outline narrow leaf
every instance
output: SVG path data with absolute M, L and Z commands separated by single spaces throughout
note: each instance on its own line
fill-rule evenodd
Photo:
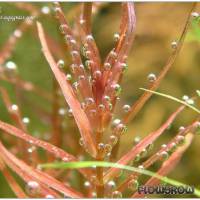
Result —
M 39 22 L 37 22 L 38 32 L 43 51 L 44 55 L 50 66 L 62 90 L 64 96 L 72 111 L 78 127 L 82 137 L 84 141 L 85 146 L 90 154 L 94 157 L 96 156 L 96 146 L 92 136 L 92 131 L 90 123 L 86 115 L 82 109 L 80 104 L 73 92 L 71 86 L 65 79 L 65 77 L 64 73 L 59 70 L 56 63 L 49 50 L 47 45 L 42 26 Z

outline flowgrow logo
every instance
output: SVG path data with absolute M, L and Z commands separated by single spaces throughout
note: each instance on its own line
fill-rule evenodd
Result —
M 138 193 L 141 194 L 161 194 L 172 195 L 189 194 L 193 194 L 194 192 L 194 186 L 166 186 L 161 185 L 157 186 L 139 186 L 138 189 Z

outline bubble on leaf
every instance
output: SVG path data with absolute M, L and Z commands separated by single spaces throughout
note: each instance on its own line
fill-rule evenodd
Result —
M 22 31 L 17 29 L 16 29 L 13 34 L 16 38 L 20 38 L 22 35 Z
M 184 126 L 180 126 L 179 129 L 179 131 L 184 131 L 185 129 L 185 127 Z
M 5 67 L 10 70 L 16 70 L 17 68 L 17 67 L 16 63 L 12 61 L 8 61 L 7 63 L 6 61 Z
M 166 144 L 162 144 L 161 147 L 162 148 L 166 148 L 168 146 Z
M 128 69 L 128 65 L 125 63 L 121 63 L 122 71 L 123 72 L 124 72 Z
M 191 15 L 194 19 L 195 18 L 199 17 L 199 13 L 195 12 L 192 12 Z
M 68 25 L 63 24 L 62 25 L 61 24 L 59 28 L 61 33 L 64 34 L 65 34 L 68 27 L 66 26 Z
M 87 41 L 89 42 L 94 40 L 93 36 L 91 35 L 87 35 L 86 38 Z
M 112 134 L 109 138 L 109 142 L 112 146 L 116 145 L 118 140 L 117 136 L 113 135 Z
M 102 74 L 101 71 L 97 70 L 98 71 L 95 71 L 93 75 L 95 79 L 100 79 Z
M 143 165 L 139 165 L 138 168 L 139 169 L 144 169 L 144 166 Z
M 45 198 L 50 199 L 56 198 L 52 195 L 48 194 L 45 196 Z
M 44 14 L 49 14 L 50 12 L 50 8 L 48 6 L 44 6 L 41 8 L 41 12 Z
M 134 143 L 135 145 L 139 143 L 141 140 L 142 139 L 138 136 L 137 135 L 134 139 Z
M 104 111 L 105 109 L 105 105 L 103 104 L 99 104 L 98 107 L 100 111 Z
M 183 95 L 182 99 L 185 101 L 189 100 L 189 96 L 185 95 Z
M 107 188 L 110 190 L 114 189 L 115 187 L 116 189 L 116 185 L 115 181 L 111 180 L 107 182 L 106 187 Z
M 72 79 L 72 75 L 71 74 L 67 74 L 66 76 L 66 80 L 69 81 L 73 80 Z
M 64 68 L 65 63 L 63 59 L 62 61 L 61 58 L 58 62 L 58 67 L 62 69 L 63 68 Z
M 12 104 L 11 107 L 12 112 L 13 111 L 17 111 L 18 110 L 18 106 L 16 104 Z
M 35 146 L 30 146 L 32 147 L 29 147 L 27 151 L 29 152 L 27 153 L 33 153 L 34 150 L 35 152 L 36 148 Z
M 130 106 L 126 104 L 126 105 L 123 106 L 124 113 L 125 111 L 126 113 L 130 111 L 131 107 Z
M 172 41 L 171 44 L 172 49 L 177 49 L 178 44 L 177 41 Z
M 81 147 L 82 146 L 84 145 L 84 141 L 82 137 L 79 139 L 79 143 Z
M 71 108 L 69 109 L 68 110 L 68 115 L 69 117 L 73 117 L 73 112 Z
M 26 190 L 29 195 L 37 195 L 40 191 L 40 186 L 38 182 L 34 181 L 29 181 L 26 186 Z
M 176 141 L 177 145 L 183 145 L 185 142 L 185 137 L 183 135 L 179 135 L 176 137 Z
M 122 90 L 120 85 L 118 84 L 113 84 L 112 87 L 114 89 L 116 97 L 117 96 L 119 96 Z
M 122 193 L 121 192 L 116 190 L 116 192 L 115 190 L 112 194 L 112 198 L 122 198 Z
M 85 189 L 86 188 L 90 188 L 91 187 L 91 183 L 89 181 L 85 181 L 84 184 Z
M 169 155 L 166 151 L 162 151 L 160 154 L 161 160 L 167 160 L 169 156 Z
M 120 119 L 114 119 L 112 123 L 112 128 L 116 128 L 118 124 L 119 125 L 121 122 L 121 120 Z
M 22 120 L 23 123 L 25 124 L 29 124 L 30 123 L 30 119 L 28 117 L 24 117 Z
M 147 78 L 149 82 L 153 82 L 156 81 L 157 78 L 155 74 L 154 73 L 150 73 L 147 77 Z
M 114 36 L 114 41 L 117 42 L 120 38 L 120 37 L 119 33 L 115 33 Z
M 107 63 L 104 64 L 104 69 L 106 70 L 110 70 L 111 68 L 111 64 L 107 62 Z

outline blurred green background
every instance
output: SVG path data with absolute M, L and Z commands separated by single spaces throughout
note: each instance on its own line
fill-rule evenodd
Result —
M 123 90 L 121 100 L 118 104 L 115 117 L 122 116 L 122 111 L 121 107 L 125 104 L 132 104 L 142 93 L 139 87 L 148 87 L 147 75 L 150 73 L 158 74 L 166 62 L 172 51 L 170 43 L 179 38 L 192 5 L 191 3 L 135 3 L 135 7 L 137 19 L 137 25 L 135 34 L 135 38 L 128 61 L 129 70 L 125 73 L 122 85 Z M 183 48 L 180 53 L 176 62 L 160 86 L 159 91 L 181 98 L 184 95 L 192 96 L 199 87 L 200 79 L 200 26 L 197 24 L 192 26 L 186 38 Z M 51 94 L 53 77 L 50 69 L 42 54 L 40 44 L 37 35 L 35 23 L 29 28 L 18 41 L 12 55 L 8 60 L 14 61 L 18 67 L 18 73 L 23 80 L 29 81 L 42 88 Z M 128 127 L 130 131 L 122 139 L 119 156 L 128 151 L 131 147 L 135 136 L 139 136 L 143 137 L 152 131 L 157 129 L 177 107 L 178 104 L 162 97 L 153 96 L 134 120 L 130 123 Z M 113 37 L 114 33 L 118 32 L 120 21 L 120 3 L 102 3 L 101 7 L 93 19 L 93 34 L 101 53 L 103 59 L 110 50 L 111 50 L 114 44 Z M 193 143 L 186 152 L 181 161 L 169 176 L 182 182 L 189 184 L 194 185 L 200 189 L 200 165 L 199 156 L 200 136 L 195 136 Z M 46 133 L 50 132 L 51 128 L 48 124 L 43 123 L 34 110 L 32 103 L 36 105 L 40 106 L 48 112 L 51 112 L 51 105 L 39 96 L 28 92 L 21 93 L 25 99 L 22 103 L 22 114 L 30 118 L 29 132 L 44 138 Z M 194 120 L 196 115 L 193 111 L 185 110 L 177 119 L 169 130 L 156 142 L 157 148 L 161 144 L 166 142 L 176 134 L 179 126 L 187 126 Z M 42 23 L 46 31 L 58 44 L 64 50 L 63 43 L 63 39 L 58 29 L 58 25 L 52 14 L 40 16 L 37 20 Z M 22 21 L 18 20 L 14 22 L 10 21 L 0 20 L 0 49 L 5 43 L 10 35 L 19 25 Z M 0 16 L 11 15 L 22 15 L 27 16 L 31 14 L 16 7 L 15 3 L 0 3 L 1 12 Z M 80 3 L 62 3 L 66 16 L 72 25 L 77 16 Z M 14 196 L 0 172 L 0 197 L 14 197 Z M 0 99 L 0 119 L 12 123 L 1 98 Z M 1 80 L 0 84 L 8 89 L 14 103 L 16 99 L 13 90 L 13 86 Z M 43 6 L 49 6 L 51 9 L 51 3 L 33 3 L 40 11 Z M 200 6 L 197 6 L 197 12 L 200 11 Z

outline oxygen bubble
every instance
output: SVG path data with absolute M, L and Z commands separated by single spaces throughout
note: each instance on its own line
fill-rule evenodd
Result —
M 87 69 L 91 69 L 91 67 L 93 63 L 91 60 L 86 60 L 85 63 L 85 65 Z
M 121 90 L 122 90 L 120 85 L 119 84 L 116 84 L 112 85 L 112 86 L 115 92 L 116 96 L 119 96 L 120 92 L 121 94 Z
M 125 125 L 121 123 L 117 125 L 117 130 L 119 131 L 120 135 L 121 135 L 127 132 L 127 128 L 126 125 Z
M 125 63 L 121 63 L 122 71 L 124 72 L 128 69 L 128 65 Z
M 64 108 L 59 108 L 58 113 L 60 114 L 58 115 L 62 115 L 61 116 L 66 114 L 66 109 Z
M 33 146 L 29 148 L 28 147 L 28 151 L 27 149 L 28 153 L 34 153 L 32 152 L 36 150 L 36 148 L 37 147 Z
M 124 112 L 126 112 L 126 113 L 130 111 L 131 107 L 128 105 L 124 105 L 123 108 Z
M 78 86 L 79 86 L 78 82 L 74 82 L 72 86 L 76 92 L 77 90 L 78 92 Z
M 73 80 L 72 79 L 72 75 L 71 74 L 67 74 L 66 76 L 66 80 L 69 81 Z
M 73 112 L 71 108 L 69 109 L 68 110 L 68 116 L 71 117 L 73 116 Z
M 149 82 L 153 82 L 156 81 L 157 78 L 155 74 L 151 73 L 147 76 L 147 78 Z
M 84 144 L 84 143 L 82 136 L 79 140 L 80 147 L 81 146 L 85 145 Z
M 161 147 L 162 148 L 166 148 L 168 146 L 166 144 L 162 144 Z
M 111 190 L 115 188 L 116 188 L 116 184 L 115 181 L 111 180 L 108 182 L 107 183 L 107 187 L 110 191 Z
M 115 59 L 117 57 L 117 53 L 115 51 L 111 51 L 110 54 L 111 57 Z
M 50 199 L 56 198 L 52 195 L 48 194 L 45 196 L 45 198 Z
M 182 135 L 178 135 L 176 139 L 177 143 L 177 145 L 183 145 L 185 142 L 185 137 Z
M 71 51 L 71 56 L 73 57 L 77 57 L 79 55 L 78 51 Z
M 109 103 L 108 105 L 109 107 L 110 112 L 111 111 L 113 107 L 112 103 Z
M 116 126 L 119 125 L 121 121 L 120 119 L 117 119 L 113 120 L 112 124 L 112 128 L 118 127 Z
M 190 105 L 194 105 L 194 100 L 192 99 L 188 99 L 186 102 Z
M 99 143 L 98 146 L 98 150 L 102 150 L 100 151 L 104 150 L 105 146 L 104 143 Z
M 189 100 L 189 96 L 185 95 L 181 98 L 185 101 Z
M 41 8 L 41 12 L 44 14 L 49 14 L 50 12 L 50 8 L 48 6 L 44 6 Z
M 62 69 L 62 67 L 63 69 L 65 64 L 64 60 L 59 60 L 58 63 L 58 67 Z
M 144 169 L 144 166 L 143 165 L 139 165 L 138 168 L 139 169 Z
M 94 76 L 95 79 L 100 79 L 102 74 L 101 71 L 97 70 L 98 71 L 95 71 L 93 76 Z
M 86 38 L 87 41 L 89 42 L 94 40 L 93 36 L 91 35 L 87 35 Z
M 16 70 L 17 68 L 16 62 L 15 64 L 13 61 L 8 61 L 7 63 L 6 61 L 5 67 L 10 70 Z
M 116 145 L 118 140 L 117 136 L 113 135 L 112 134 L 109 138 L 109 140 L 110 144 L 114 146 L 115 145 Z
M 120 38 L 120 37 L 119 33 L 115 33 L 114 36 L 114 41 L 117 42 Z
M 199 17 L 199 13 L 195 12 L 192 12 L 191 15 L 194 19 L 195 18 Z
M 122 193 L 121 192 L 116 190 L 116 192 L 115 190 L 112 194 L 112 198 L 122 198 Z
M 177 41 L 172 41 L 171 43 L 171 47 L 174 49 L 176 49 L 178 45 Z
M 93 198 L 96 198 L 97 196 L 96 192 L 92 192 L 92 194 L 91 194 Z
M 162 160 L 167 160 L 169 156 L 169 154 L 165 151 L 164 151 L 160 153 L 160 156 Z
M 17 29 L 18 30 L 15 30 L 13 34 L 16 38 L 20 38 L 22 35 L 22 31 Z
M 105 105 L 101 104 L 99 104 L 98 107 L 100 111 L 104 111 L 105 109 Z
M 179 131 L 184 131 L 185 129 L 185 127 L 184 126 L 180 126 L 179 129 Z
M 91 183 L 89 181 L 85 181 L 84 184 L 85 189 L 86 188 L 90 188 L 91 187 Z
M 138 136 L 137 135 L 134 139 L 134 144 L 138 144 L 141 140 L 142 139 Z
M 95 102 L 93 98 L 89 97 L 90 98 L 86 98 L 85 101 L 87 106 L 94 104 Z
M 24 117 L 22 120 L 23 123 L 25 124 L 29 124 L 30 123 L 30 119 L 28 117 Z
M 11 105 L 12 112 L 13 111 L 17 111 L 18 110 L 18 106 L 15 104 Z
M 110 70 L 111 68 L 111 64 L 107 62 L 107 63 L 104 64 L 104 69 L 106 70 Z
M 68 28 L 67 25 L 63 24 L 62 25 L 61 24 L 59 28 L 61 33 L 64 34 L 65 34 Z
M 110 101 L 110 97 L 105 95 L 103 98 L 105 101 L 109 102 Z
M 40 186 L 38 182 L 33 181 L 29 181 L 26 186 L 26 190 L 29 195 L 37 195 L 38 194 L 40 190 Z
M 170 152 L 172 153 L 176 150 L 177 146 L 178 145 L 174 142 L 170 144 Z
M 68 157 L 63 157 L 62 160 L 64 162 L 68 162 L 69 161 Z

